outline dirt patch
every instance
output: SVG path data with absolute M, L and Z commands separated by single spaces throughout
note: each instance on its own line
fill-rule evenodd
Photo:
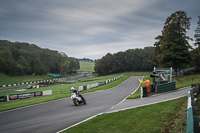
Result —
M 196 100 L 195 104 L 197 107 L 197 113 L 199 117 L 200 115 L 200 94 L 198 94 L 197 97 L 197 102 Z
M 184 133 L 186 132 L 187 120 L 187 97 L 184 97 L 182 101 L 180 102 L 172 113 L 170 119 L 171 120 L 166 123 L 165 122 L 165 126 L 162 132 L 163 133 Z

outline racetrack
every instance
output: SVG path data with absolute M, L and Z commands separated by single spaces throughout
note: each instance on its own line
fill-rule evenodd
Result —
M 142 76 L 134 76 L 117 86 L 113 88 L 106 90 L 97 91 L 92 93 L 88 93 L 83 95 L 87 101 L 87 105 L 75 106 L 70 98 L 66 98 L 59 100 L 54 101 L 40 104 L 27 107 L 0 113 L 0 133 L 8 133 L 12 132 L 19 133 L 36 133 L 34 132 L 41 133 L 46 132 L 50 133 L 54 133 L 75 124 L 97 114 L 104 112 L 121 101 L 131 93 L 137 89 L 140 83 L 138 80 Z

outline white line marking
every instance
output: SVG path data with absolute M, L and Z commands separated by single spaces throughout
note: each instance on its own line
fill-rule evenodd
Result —
M 108 112 L 104 112 L 106 113 L 110 113 L 122 111 L 129 109 L 137 108 L 140 107 L 150 105 L 159 103 L 168 101 L 180 98 L 186 96 L 185 94 L 184 96 L 180 96 L 173 98 L 167 99 L 160 101 L 149 103 L 136 106 L 125 108 L 112 111 Z
M 55 133 L 60 133 L 68 129 L 78 125 L 91 119 L 96 117 L 97 116 L 102 114 L 103 113 L 99 113 L 99 114 L 92 116 L 86 119 L 79 122 L 68 127 L 64 129 L 57 132 Z
M 70 126 L 62 130 L 59 131 L 57 133 L 60 133 L 62 132 L 69 129 L 69 128 L 72 128 L 72 127 L 76 126 L 91 119 L 96 117 L 97 116 L 104 114 L 106 111 L 103 112 L 98 114 L 90 117 L 73 125 Z M 112 108 L 115 106 L 125 101 L 126 99 L 129 95 L 120 102 L 117 104 L 113 106 L 110 108 L 108 110 Z M 135 91 L 139 88 L 140 85 L 138 87 L 133 93 L 135 93 Z M 126 80 L 124 82 L 127 81 L 129 78 Z M 119 85 L 122 84 L 123 82 L 119 84 Z M 117 87 L 118 85 L 117 86 L 114 86 Z M 143 78 L 144 78 L 144 75 Z M 140 83 L 141 84 L 141 83 Z M 114 87 L 113 88 L 114 88 Z
M 140 83 L 136 90 L 132 93 L 130 94 L 133 94 L 137 91 L 141 84 L 142 83 Z M 144 77 L 143 75 L 142 79 L 142 81 Z
M 168 101 L 180 98 L 185 96 L 187 95 L 182 95 L 184 96 L 180 96 L 173 98 L 167 99 L 160 101 L 150 103 L 136 106 L 122 109 L 117 110 L 108 112 L 103 112 L 96 115 L 90 117 L 82 121 L 68 127 L 62 130 L 57 132 L 58 133 L 60 133 L 68 129 L 78 125 L 91 119 L 96 117 L 100 115 L 102 115 L 106 113 L 112 113 L 122 111 L 129 109 L 137 108 L 140 107 L 150 105 L 159 103 Z
M 108 109 L 108 110 L 113 108 L 118 105 L 124 102 L 127 98 L 128 96 L 129 98 L 129 95 L 127 96 L 120 102 Z M 141 83 L 140 83 L 136 90 L 134 90 L 131 94 L 131 95 L 135 93 L 138 89 L 140 87 Z M 143 75 L 142 80 L 144 77 Z

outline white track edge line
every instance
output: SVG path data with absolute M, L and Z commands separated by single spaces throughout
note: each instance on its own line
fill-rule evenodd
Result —
M 78 125 L 91 119 L 96 117 L 97 116 L 107 113 L 106 112 L 105 110 L 104 112 L 97 114 L 86 119 L 79 122 L 68 127 L 57 132 L 55 133 L 60 133 L 73 127 Z M 125 101 L 128 96 L 127 97 L 122 100 L 122 101 L 108 109 L 108 110 L 121 103 Z M 135 92 L 139 87 L 141 83 L 140 83 L 138 87 L 133 93 L 135 93 Z M 127 81 L 129 78 L 128 79 L 123 82 Z M 119 85 L 123 83 L 124 82 L 121 83 Z M 143 77 L 144 79 L 144 76 Z M 117 84 L 117 86 L 118 86 L 118 85 Z
M 95 115 L 94 115 L 90 117 L 79 122 L 68 127 L 57 132 L 55 133 L 60 133 L 68 129 L 78 125 L 91 119 L 94 118 L 99 115 L 103 114 L 104 113 L 100 113 Z
M 129 95 L 127 96 L 120 102 L 115 105 L 114 105 L 110 108 L 107 110 L 111 109 L 125 101 L 127 98 L 128 96 L 129 98 Z M 138 87 L 137 86 L 136 90 L 134 90 L 131 94 L 131 95 L 135 93 L 138 89 L 140 87 L 141 83 L 140 83 Z M 144 77 L 143 75 L 142 80 Z
M 129 107 L 125 108 L 112 111 L 108 112 L 104 112 L 107 113 L 112 113 L 122 111 L 129 109 L 132 109 L 144 106 L 146 106 L 159 103 L 168 101 L 173 100 L 186 96 L 187 95 L 183 95 L 181 96 L 176 97 L 168 99 L 167 99 L 160 101 L 149 103 L 136 106 L 132 107 Z

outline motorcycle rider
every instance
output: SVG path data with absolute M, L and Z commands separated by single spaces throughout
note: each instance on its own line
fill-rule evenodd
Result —
M 74 92 L 77 96 L 81 97 L 81 100 L 83 100 L 83 96 L 75 89 L 77 87 L 71 87 L 71 90 L 73 94 Z

